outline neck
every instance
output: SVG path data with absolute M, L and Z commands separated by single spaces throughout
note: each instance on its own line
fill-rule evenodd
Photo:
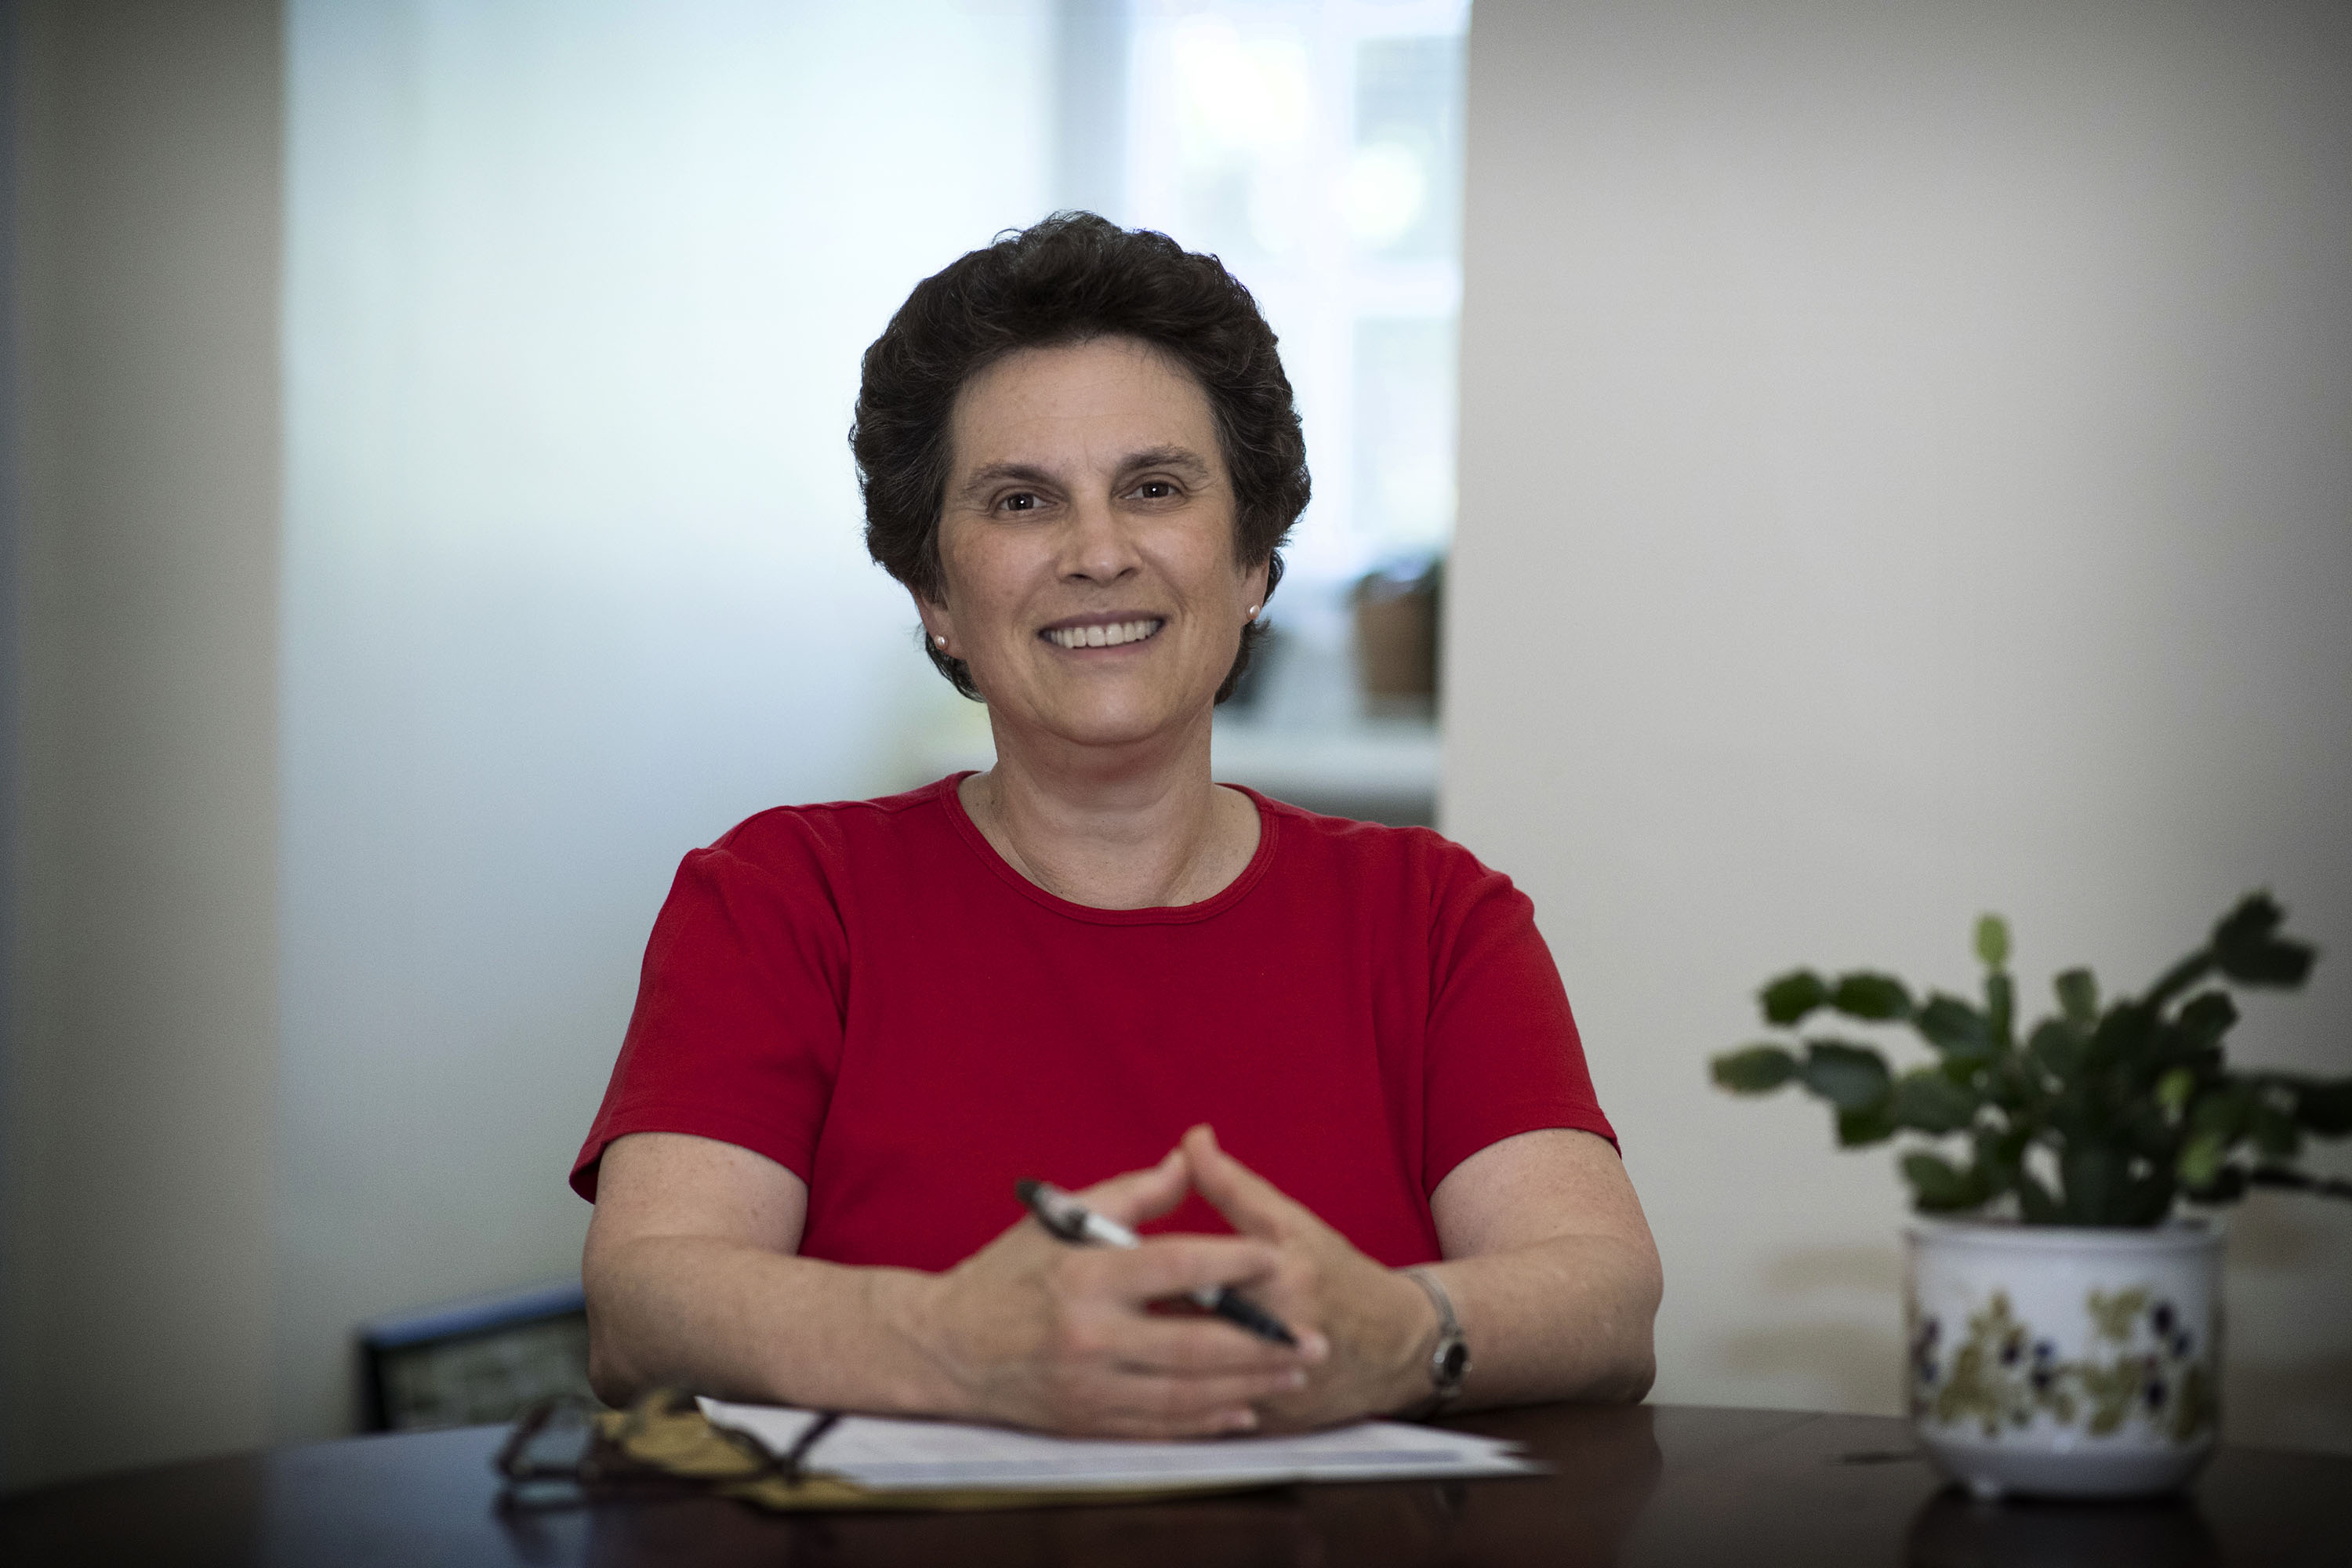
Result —
M 1104 909 L 1154 908 L 1197 902 L 1213 896 L 1238 876 L 1255 850 L 1258 828 L 1255 808 L 1245 797 L 1212 783 L 1208 715 L 1179 732 L 1121 747 L 1087 746 L 1013 732 L 991 714 L 998 757 L 995 766 L 963 781 L 959 798 L 991 846 L 1030 881 L 1071 902 Z

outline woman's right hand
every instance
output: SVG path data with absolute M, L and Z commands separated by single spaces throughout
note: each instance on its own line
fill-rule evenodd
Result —
M 1284 1255 L 1266 1242 L 1236 1237 L 1178 1236 L 1150 1237 L 1135 1250 L 1073 1247 L 1053 1238 L 1034 1218 L 1026 1218 L 945 1275 L 899 1277 L 908 1287 L 888 1315 L 951 1389 L 959 1415 L 1069 1435 L 1169 1438 L 1249 1431 L 1258 1425 L 1253 1403 L 1304 1388 L 1308 1368 L 1329 1353 L 1320 1335 L 1307 1334 L 1296 1349 L 1264 1341 L 1217 1317 L 1152 1308 L 1202 1286 L 1233 1285 L 1273 1304 L 1286 1297 Z M 1088 1208 L 1131 1226 L 1171 1211 L 1190 1188 L 1190 1170 L 1180 1149 L 1154 1167 L 1109 1179 L 1076 1194 Z

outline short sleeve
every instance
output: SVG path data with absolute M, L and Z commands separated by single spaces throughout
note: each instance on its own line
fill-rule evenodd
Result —
M 739 1145 L 772 1159 L 807 1180 L 841 1059 L 847 971 L 845 926 L 822 856 L 803 836 L 783 833 L 786 852 L 756 863 L 721 844 L 686 856 L 648 942 L 633 1016 L 603 1103 L 572 1172 L 572 1188 L 593 1202 L 601 1154 L 614 1139 L 639 1131 L 687 1132 Z
M 1423 1173 L 1426 1196 L 1466 1157 L 1508 1136 L 1545 1128 L 1579 1128 L 1616 1142 L 1616 1135 L 1599 1105 L 1566 993 L 1549 949 L 1534 922 L 1532 902 L 1505 878 L 1459 852 L 1439 894 L 1425 1064 Z

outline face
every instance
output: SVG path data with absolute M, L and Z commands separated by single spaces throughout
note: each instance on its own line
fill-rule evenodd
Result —
M 1251 612 L 1263 599 L 1265 566 L 1244 570 L 1236 558 L 1234 499 L 1205 393 L 1182 367 L 1133 339 L 1104 339 L 1072 347 L 1023 351 L 997 362 L 964 384 L 950 418 L 950 467 L 939 532 L 945 599 L 917 602 L 929 635 L 947 637 L 945 651 L 966 661 L 997 722 L 1087 745 L 1127 745 L 1205 721 Z

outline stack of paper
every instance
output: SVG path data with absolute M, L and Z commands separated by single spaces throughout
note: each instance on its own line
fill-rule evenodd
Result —
M 959 1423 L 849 1416 L 823 1436 L 803 1460 L 805 1468 L 877 1491 L 929 1489 L 1174 1491 L 1307 1481 L 1497 1477 L 1543 1473 L 1540 1466 L 1519 1456 L 1515 1444 L 1438 1428 L 1374 1421 L 1300 1436 L 1166 1441 L 1065 1438 Z M 700 1405 L 710 1423 L 748 1433 L 773 1454 L 786 1454 L 816 1415 L 801 1409 L 728 1403 L 704 1398 Z

